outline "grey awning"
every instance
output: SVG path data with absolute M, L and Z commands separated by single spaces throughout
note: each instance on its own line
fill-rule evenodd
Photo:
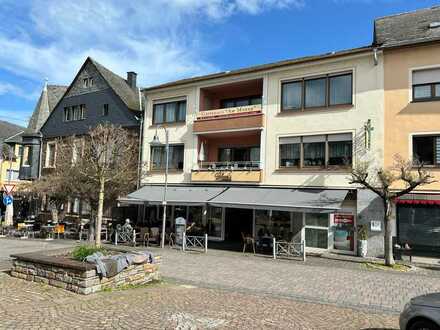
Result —
M 227 189 L 226 187 L 213 187 L 191 186 L 178 186 L 170 187 L 167 188 L 167 194 L 166 196 L 167 204 L 180 205 L 203 205 Z M 164 191 L 164 186 L 145 186 L 134 192 L 129 194 L 125 197 L 119 199 L 119 202 L 129 204 L 148 204 L 153 205 L 162 203 Z
M 332 212 L 339 209 L 349 190 L 304 189 L 278 188 L 249 188 L 231 187 L 210 201 L 209 204 L 215 206 L 241 208 L 266 209 L 326 213 Z

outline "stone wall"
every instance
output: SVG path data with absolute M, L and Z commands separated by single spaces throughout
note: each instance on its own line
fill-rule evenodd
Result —
M 38 258 L 34 257 L 35 260 L 28 260 L 31 258 L 21 258 L 15 255 L 16 259 L 13 262 L 13 266 L 11 272 L 11 276 L 26 280 L 45 284 L 57 287 L 80 294 L 89 294 L 101 291 L 107 289 L 112 289 L 129 285 L 141 285 L 159 279 L 158 264 L 152 264 L 148 263 L 135 265 L 130 266 L 115 276 L 108 278 L 105 277 L 101 278 L 96 272 L 95 265 L 77 262 L 67 259 L 67 266 L 77 263 L 74 268 L 62 267 L 59 256 L 53 258 L 57 261 L 52 264 L 48 261 L 50 257 L 45 256 L 43 262 L 38 262 Z

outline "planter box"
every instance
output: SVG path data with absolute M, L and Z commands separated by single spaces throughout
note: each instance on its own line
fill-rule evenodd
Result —
M 139 285 L 160 279 L 158 268 L 158 264 L 152 264 L 148 263 L 132 265 L 116 275 L 108 278 L 99 276 L 96 271 L 96 265 L 89 263 L 76 261 L 60 255 L 45 255 L 41 253 L 27 253 L 25 254 L 12 255 L 13 261 L 13 266 L 11 270 L 11 276 L 25 280 L 42 283 L 80 294 L 89 294 L 101 291 L 105 289 L 112 289 L 128 285 Z

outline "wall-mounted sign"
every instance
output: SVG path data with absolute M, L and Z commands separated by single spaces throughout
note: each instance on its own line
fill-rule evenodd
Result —
M 257 112 L 261 111 L 261 105 L 249 105 L 247 106 L 234 107 L 230 108 L 220 109 L 201 111 L 197 114 L 197 119 L 205 119 L 215 117 L 228 116 L 247 113 L 252 112 Z
M 372 231 L 379 232 L 383 229 L 381 227 L 382 222 L 381 221 L 373 220 L 370 223 L 370 230 Z
M 348 224 L 353 225 L 354 223 L 354 215 L 352 214 L 347 214 L 338 213 L 334 214 L 334 223 L 337 224 Z

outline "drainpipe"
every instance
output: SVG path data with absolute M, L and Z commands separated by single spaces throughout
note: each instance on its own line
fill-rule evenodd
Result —
M 39 139 L 40 143 L 39 158 L 39 162 L 38 167 L 39 165 L 38 171 L 38 175 L 37 179 L 41 178 L 42 168 L 42 159 L 43 141 L 43 137 L 40 131 L 39 135 L 40 135 Z M 31 165 L 31 172 L 32 170 L 32 163 Z M 33 147 L 32 150 L 33 152 Z M 29 155 L 28 156 L 29 158 Z
M 140 118 L 139 138 L 138 151 L 139 149 L 138 156 L 138 173 L 137 188 L 138 190 L 141 184 L 142 163 L 143 155 L 143 147 L 142 149 L 143 143 L 142 144 L 143 136 L 143 131 L 144 119 L 143 100 L 140 89 L 138 87 L 139 101 L 141 113 Z
M 374 65 L 377 66 L 378 64 L 378 57 L 377 48 L 375 48 L 373 49 L 373 53 Z

